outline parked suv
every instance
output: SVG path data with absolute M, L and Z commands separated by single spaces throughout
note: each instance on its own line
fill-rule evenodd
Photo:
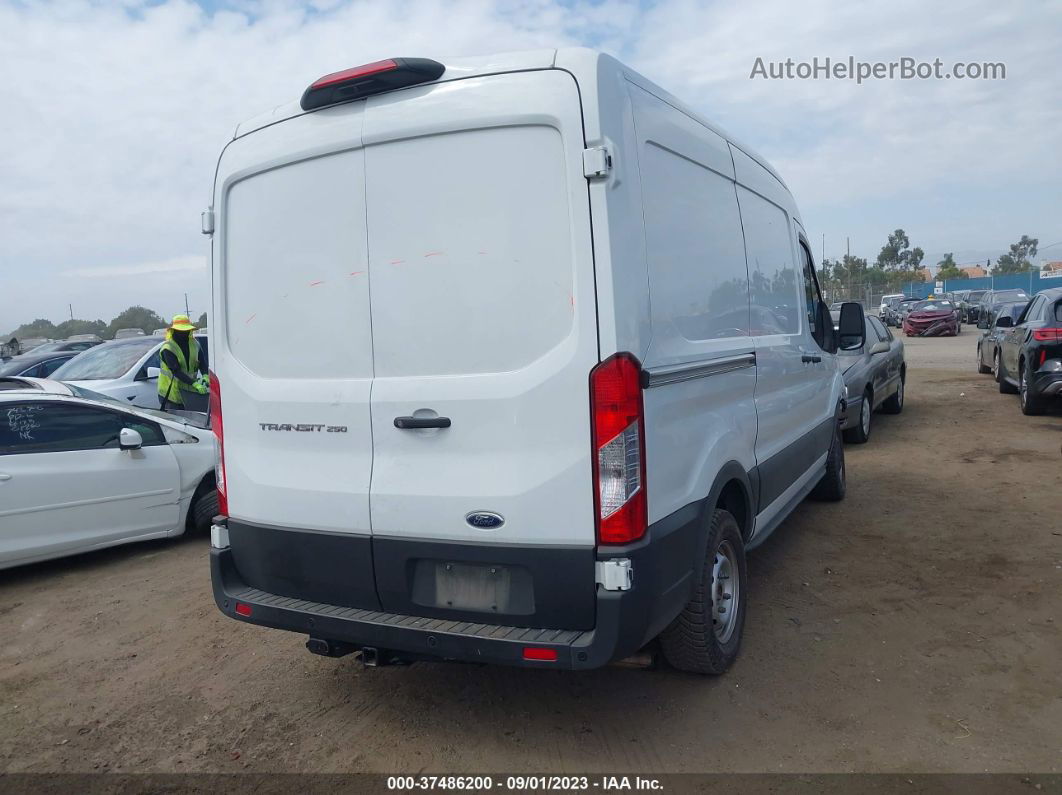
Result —
M 428 658 L 589 669 L 628 656 L 658 637 L 665 657 L 680 670 L 720 674 L 738 655 L 748 596 L 745 559 L 808 494 L 835 501 L 845 496 L 844 452 L 838 428 L 845 393 L 835 351 L 864 344 L 863 308 L 845 303 L 835 334 L 795 202 L 781 178 L 762 160 L 658 87 L 607 56 L 579 48 L 447 61 L 397 58 L 322 77 L 296 102 L 241 126 L 221 155 L 205 229 L 214 235 L 212 422 L 219 439 L 220 516 L 212 531 L 211 575 L 218 609 L 236 620 L 308 634 L 310 651 L 335 656 L 358 650 L 369 663 Z M 267 318 L 284 316 L 283 335 Z
M 1013 326 L 1004 331 L 998 346 L 999 356 L 997 376 L 1000 393 L 1019 393 L 1022 412 L 1028 415 L 1042 414 L 1051 400 L 1062 394 L 1062 288 L 1053 288 L 1039 293 L 1033 297 Z M 996 320 L 997 326 L 1004 326 L 1005 316 Z

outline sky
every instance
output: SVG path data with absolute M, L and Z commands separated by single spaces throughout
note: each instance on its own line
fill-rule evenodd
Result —
M 581 44 L 607 51 L 679 97 L 767 158 L 783 176 L 796 198 L 817 257 L 851 253 L 874 260 L 889 232 L 900 226 L 933 264 L 950 251 L 961 264 L 994 258 L 1024 234 L 1039 238 L 1042 248 L 1062 240 L 1062 79 L 1056 43 L 1062 38 L 1062 2 L 901 1 L 873 4 L 839 0 L 722 2 L 705 0 L 514 0 L 507 2 L 480 0 L 215 0 L 199 3 L 188 0 L 0 0 L 0 231 L 0 331 L 41 316 L 58 322 L 69 316 L 108 320 L 130 304 L 143 304 L 167 316 L 188 306 L 195 316 L 209 306 L 208 244 L 200 232 L 200 212 L 209 204 L 216 158 L 238 122 L 298 97 L 310 82 L 328 72 L 396 55 L 438 57 Z M 758 57 L 765 63 L 850 58 L 860 61 L 941 60 L 947 72 L 955 62 L 1003 62 L 1006 80 L 868 80 L 750 78 Z M 1043 259 L 1062 259 L 1061 245 L 1043 251 Z

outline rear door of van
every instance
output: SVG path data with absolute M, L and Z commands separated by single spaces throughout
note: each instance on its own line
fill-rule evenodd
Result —
M 587 183 L 582 169 L 583 136 L 579 95 L 572 75 L 555 69 L 467 79 L 367 99 L 363 134 L 374 379 L 371 396 L 373 459 L 369 499 L 377 589 L 384 610 L 415 615 L 458 617 L 513 625 L 588 628 L 594 624 L 594 515 L 590 450 L 588 374 L 599 359 Z
M 221 390 L 230 540 L 235 563 L 246 584 L 283 596 L 359 608 L 379 608 L 372 569 L 369 489 L 372 466 L 370 399 L 373 372 L 368 273 L 365 238 L 364 159 L 360 141 L 364 103 L 351 103 L 273 124 L 234 141 L 221 156 L 216 204 L 222 221 L 214 237 L 214 309 L 211 358 Z

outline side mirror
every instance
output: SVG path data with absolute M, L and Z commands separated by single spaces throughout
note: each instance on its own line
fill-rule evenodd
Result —
M 841 307 L 838 325 L 839 344 L 840 350 L 855 350 L 860 348 L 866 343 L 864 311 L 861 304 L 854 302 L 844 302 Z
M 885 341 L 878 341 L 870 348 L 869 353 L 872 355 L 880 353 L 887 353 L 890 349 L 889 343 Z
M 1014 326 L 1014 322 L 1012 317 L 1008 316 L 1001 316 L 996 319 L 996 328 L 1010 328 Z
M 128 428 L 122 428 L 119 434 L 119 446 L 121 450 L 133 450 L 140 449 L 144 443 L 141 435 L 138 431 Z
M 160 368 L 156 367 L 147 367 L 146 372 L 146 379 L 149 380 L 157 379 L 161 373 Z

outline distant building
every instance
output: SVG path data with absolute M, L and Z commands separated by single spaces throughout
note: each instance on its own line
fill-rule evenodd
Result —
M 965 274 L 967 278 L 979 278 L 988 276 L 988 272 L 983 266 L 977 265 L 972 265 L 968 266 L 959 266 L 959 269 Z
M 1044 263 L 1041 267 L 1041 272 L 1057 272 L 1062 271 L 1062 261 L 1053 261 Z

